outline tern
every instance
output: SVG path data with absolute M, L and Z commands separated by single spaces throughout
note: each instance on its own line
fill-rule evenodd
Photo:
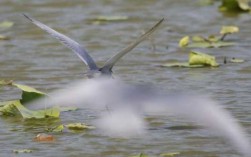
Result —
M 116 62 L 126 54 L 129 52 L 139 44 L 150 36 L 159 26 L 164 20 L 164 18 L 163 18 L 159 21 L 151 28 L 133 42 L 117 53 L 105 62 L 105 63 L 102 67 L 98 67 L 94 60 L 88 53 L 83 46 L 82 46 L 77 42 L 67 36 L 60 33 L 46 25 L 32 18 L 25 14 L 22 14 L 34 24 L 51 35 L 53 37 L 57 39 L 64 45 L 70 49 L 85 63 L 88 68 L 88 70 L 86 74 L 87 78 L 92 78 L 100 76 L 112 76 L 112 69 Z

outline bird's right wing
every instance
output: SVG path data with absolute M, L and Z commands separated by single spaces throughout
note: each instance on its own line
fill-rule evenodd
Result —
M 59 40 L 59 41 L 70 49 L 77 54 L 80 59 L 87 65 L 90 70 L 97 70 L 98 68 L 94 61 L 91 57 L 81 45 L 75 41 L 68 37 L 56 31 L 44 24 L 32 18 L 31 18 L 25 14 L 22 14 L 34 24 L 39 27 L 43 30 L 45 31 L 55 38 Z
M 122 57 L 129 52 L 140 43 L 150 36 L 158 27 L 164 20 L 164 18 L 162 19 L 158 22 L 150 29 L 144 34 L 137 39 L 132 43 L 130 44 L 108 60 L 107 61 L 103 67 L 102 68 L 104 71 L 109 70 L 111 70 L 115 63 Z

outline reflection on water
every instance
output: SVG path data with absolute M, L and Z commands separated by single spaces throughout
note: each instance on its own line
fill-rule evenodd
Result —
M 239 122 L 244 124 L 246 130 L 251 134 L 250 123 L 251 110 L 249 106 L 251 102 L 250 93 L 250 56 L 250 14 L 241 14 L 235 17 L 226 17 L 217 11 L 217 4 L 210 6 L 199 6 L 198 1 L 173 0 L 156 2 L 151 0 L 145 2 L 137 1 L 115 1 L 111 0 L 97 1 L 59 1 L 1 0 L 0 5 L 0 20 L 10 20 L 16 22 L 12 29 L 0 32 L 2 34 L 10 36 L 11 40 L 7 41 L 0 41 L 0 67 L 1 71 L 0 78 L 13 79 L 19 82 L 36 87 L 44 91 L 50 91 L 61 87 L 75 80 L 81 79 L 86 68 L 78 58 L 69 50 L 29 23 L 20 14 L 26 13 L 35 17 L 57 30 L 75 39 L 86 47 L 89 51 L 91 56 L 100 64 L 130 42 L 160 18 L 164 17 L 166 21 L 159 31 L 153 35 L 156 46 L 156 52 L 152 53 L 150 42 L 146 41 L 121 60 L 114 68 L 115 76 L 132 83 L 145 82 L 159 86 L 165 91 L 170 91 L 182 89 L 205 93 L 217 100 L 237 118 Z M 153 156 L 165 152 L 182 152 L 182 156 L 240 156 L 233 148 L 210 132 L 203 128 L 174 130 L 160 129 L 182 125 L 191 125 L 186 120 L 175 117 L 160 117 L 156 120 L 161 126 L 149 130 L 148 138 L 140 139 L 120 140 L 106 137 L 98 130 L 76 134 L 69 134 L 57 135 L 57 141 L 53 143 L 36 143 L 32 141 L 36 133 L 45 131 L 43 127 L 32 128 L 25 124 L 28 122 L 19 119 L 5 118 L 1 120 L 0 138 L 2 142 L 0 156 L 8 156 L 12 149 L 19 149 L 26 148 L 35 150 L 31 156 L 71 156 L 127 156 L 144 152 Z M 201 51 L 220 57 L 226 56 L 246 59 L 246 63 L 238 64 L 228 64 L 216 69 L 167 69 L 155 67 L 160 63 L 175 59 L 186 60 L 186 50 L 179 49 L 177 42 L 182 36 L 189 34 L 211 34 L 218 31 L 221 25 L 238 25 L 241 31 L 229 39 L 242 42 L 236 46 L 217 49 L 202 49 Z M 62 122 L 88 122 L 96 114 L 84 109 L 74 112 L 63 113 Z M 121 15 L 130 17 L 128 21 L 118 22 L 109 22 L 98 25 L 90 23 L 88 19 L 102 15 Z M 16 91 L 1 92 L 1 99 L 13 98 L 12 94 L 16 95 Z

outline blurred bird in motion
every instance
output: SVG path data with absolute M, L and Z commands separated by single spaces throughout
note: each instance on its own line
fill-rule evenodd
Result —
M 140 85 L 131 85 L 123 82 L 118 79 L 112 79 L 105 77 L 100 77 L 76 82 L 63 89 L 50 93 L 50 99 L 42 99 L 27 105 L 31 106 L 30 107 L 43 108 L 45 103 L 49 107 L 55 104 L 65 105 L 76 104 L 77 107 L 95 111 L 98 114 L 94 121 L 92 121 L 97 128 L 102 130 L 102 133 L 114 137 L 124 137 L 126 138 L 143 136 L 147 131 L 147 124 L 144 118 L 146 115 L 150 116 L 159 115 L 166 116 L 168 115 L 182 117 L 192 121 L 207 128 L 217 135 L 223 138 L 229 142 L 242 154 L 247 157 L 251 154 L 249 141 L 244 130 L 229 113 L 214 101 L 207 97 L 199 95 L 187 94 L 183 92 L 179 93 L 167 94 L 155 87 L 148 88 L 148 86 Z
M 44 24 L 30 17 L 25 14 L 22 14 L 34 24 L 39 27 L 43 30 L 47 32 L 52 36 L 57 39 L 63 44 L 77 54 L 78 57 L 86 64 L 88 68 L 88 73 L 87 71 L 86 76 L 89 78 L 93 78 L 101 75 L 104 76 L 109 76 L 109 78 L 112 74 L 112 69 L 116 62 L 122 57 L 129 52 L 139 44 L 150 36 L 160 25 L 164 20 L 165 19 L 162 19 L 158 22 L 150 29 L 148 31 L 133 42 L 119 52 L 105 62 L 105 63 L 102 67 L 98 67 L 95 62 L 92 58 L 87 52 L 84 47 L 79 44 L 79 43 L 64 35 L 56 31 Z

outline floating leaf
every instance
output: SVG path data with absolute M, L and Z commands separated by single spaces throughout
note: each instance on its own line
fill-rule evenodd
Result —
M 93 19 L 95 21 L 118 21 L 127 20 L 130 18 L 127 16 L 99 16 Z
M 149 156 L 143 153 L 139 153 L 141 154 L 130 156 L 131 157 L 147 157 Z
M 64 129 L 64 125 L 60 125 L 53 128 L 50 128 L 46 129 L 47 131 L 52 132 L 62 132 Z
M 20 100 L 14 100 L 16 101 L 11 101 L 1 102 L 0 105 L 0 111 L 2 114 L 3 115 L 9 115 L 13 116 L 20 115 L 24 118 L 27 119 L 33 118 L 38 119 L 40 119 L 48 117 L 52 117 L 57 118 L 60 116 L 60 112 L 59 108 L 55 107 L 47 109 L 41 110 L 39 110 L 33 111 L 26 108 L 20 103 Z
M 16 84 L 17 83 L 12 83 L 12 85 L 22 90 L 22 99 L 20 100 L 22 104 L 24 104 L 34 100 L 45 96 L 46 94 L 42 92 L 37 90 L 37 89 L 30 87 L 26 85 Z
M 2 21 L 4 22 L 0 22 L 0 28 L 9 28 L 13 26 L 15 24 L 13 22 L 9 21 Z
M 56 139 L 51 135 L 43 133 L 41 133 L 37 135 L 34 139 L 35 141 L 42 142 L 48 142 L 53 141 Z
M 188 45 L 187 47 L 192 48 L 217 48 L 221 47 L 232 46 L 236 44 L 233 42 L 229 42 L 219 41 L 217 42 L 212 43 L 208 42 L 194 42 Z
M 200 68 L 205 66 L 203 65 L 190 65 L 189 63 L 185 62 L 176 62 L 172 63 L 167 63 L 160 65 L 163 67 L 176 67 L 191 68 Z
M 16 150 L 13 150 L 14 153 L 32 153 L 32 150 L 28 149 L 20 149 Z
M 9 40 L 10 38 L 6 36 L 0 34 L 0 40 Z
M 188 45 L 190 39 L 189 36 L 186 36 L 182 38 L 179 42 L 179 47 L 184 47 Z
M 15 105 L 18 104 L 20 104 L 20 101 L 18 100 L 14 100 L 12 101 L 0 102 L 0 111 L 2 115 L 11 116 L 21 115 L 20 114 L 20 113 L 16 107 Z
M 68 128 L 68 129 L 75 130 L 81 130 L 90 129 L 94 129 L 95 127 L 88 125 L 87 125 L 83 123 L 71 123 L 64 126 Z
M 249 11 L 250 9 L 250 7 L 248 3 L 249 3 L 249 0 L 222 0 L 222 5 L 219 7 L 220 11 L 226 12 L 224 11 L 234 12 L 238 12 Z
M 224 35 L 222 34 L 230 34 L 239 32 L 239 28 L 235 26 L 222 26 L 220 33 L 220 34 Z
M 192 36 L 192 41 L 195 42 L 204 42 L 205 40 L 205 38 L 201 36 Z
M 230 62 L 235 63 L 243 63 L 245 61 L 242 59 L 232 58 L 230 61 Z
M 171 153 L 164 153 L 160 154 L 160 156 L 165 157 L 173 157 L 181 154 L 178 152 L 173 152 Z
M 177 62 L 171 63 L 167 63 L 160 65 L 163 67 L 176 67 L 193 68 L 198 68 L 205 67 L 209 66 L 214 67 L 220 66 L 219 65 L 216 61 L 215 57 L 204 53 L 199 52 L 191 51 L 189 55 L 189 59 L 188 63 L 184 62 Z
M 202 65 L 216 67 L 220 65 L 216 62 L 216 61 L 215 57 L 204 53 L 199 52 L 191 51 L 189 55 L 189 65 Z
M 8 81 L 4 80 L 0 80 L 0 86 L 7 85 L 11 85 L 13 81 L 12 80 Z

